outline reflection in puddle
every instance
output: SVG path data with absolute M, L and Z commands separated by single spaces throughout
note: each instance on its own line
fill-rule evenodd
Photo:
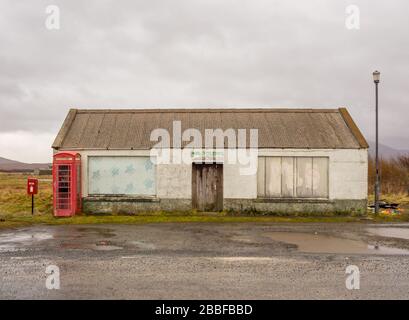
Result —
M 112 245 L 102 245 L 94 244 L 96 245 L 91 245 L 91 249 L 99 251 L 103 251 L 120 250 L 124 248 L 118 246 Z
M 283 232 L 276 232 L 267 235 L 272 239 L 276 241 L 292 244 L 297 246 L 299 251 L 311 253 L 328 253 L 351 254 L 379 254 L 392 255 L 409 254 L 409 250 L 380 246 L 369 245 L 363 241 L 357 240 L 345 239 L 319 234 Z
M 62 242 L 61 244 L 60 242 L 60 247 L 64 249 L 70 249 L 68 250 L 77 249 L 82 249 L 84 248 L 84 244 L 80 243 L 66 242 Z
M 74 230 L 77 232 L 81 235 L 84 235 L 95 234 L 102 237 L 107 238 L 115 237 L 115 234 L 112 229 L 106 228 L 85 227 L 84 227 L 78 227 Z
M 274 258 L 270 257 L 216 257 L 212 259 L 223 261 L 226 262 L 243 262 L 247 261 L 254 262 L 272 262 Z
M 232 239 L 230 240 L 234 241 L 246 243 L 251 243 L 254 241 L 251 238 L 243 236 L 234 236 L 230 238 Z
M 366 230 L 371 233 L 379 236 L 386 237 L 390 237 L 394 238 L 407 239 L 409 240 L 409 229 L 407 228 L 387 227 L 382 227 L 380 228 L 370 228 Z
M 0 252 L 9 252 L 26 251 L 26 248 L 20 246 L 21 244 L 25 245 L 29 245 L 39 241 L 51 239 L 54 237 L 50 234 L 45 232 L 36 232 L 32 233 L 26 232 L 19 232 L 17 233 L 6 233 L 0 235 Z
M 107 241 L 100 241 L 90 246 L 92 250 L 103 251 L 119 250 L 123 249 L 122 247 L 114 245 L 111 243 Z
M 0 244 L 5 243 L 16 243 L 20 242 L 37 241 L 52 239 L 53 237 L 51 234 L 43 232 L 30 233 L 26 232 L 23 232 L 19 233 L 8 233 L 0 235 Z
M 140 249 L 144 249 L 151 250 L 156 248 L 155 245 L 141 241 L 131 241 L 129 242 L 133 245 L 135 245 Z
M 9 244 L 3 244 L 5 245 L 0 245 L 0 252 L 11 252 L 26 251 L 26 249 L 24 248 L 17 248 L 16 246 Z

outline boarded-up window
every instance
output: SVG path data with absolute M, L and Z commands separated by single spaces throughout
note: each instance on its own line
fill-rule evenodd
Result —
M 265 174 L 266 178 L 265 183 L 265 193 L 267 197 L 279 197 L 281 194 L 281 157 L 266 157 L 265 160 Z
M 282 191 L 281 196 L 284 197 L 294 197 L 295 193 L 294 186 L 294 179 L 295 175 L 294 170 L 294 165 L 295 159 L 292 157 L 282 157 L 282 162 L 281 189 Z
M 296 191 L 297 197 L 312 197 L 313 195 L 312 190 L 313 186 L 312 175 L 313 177 L 312 166 L 312 157 L 300 157 L 296 159 Z
M 94 195 L 156 195 L 155 176 L 155 167 L 149 157 L 111 156 L 93 156 L 88 158 L 88 180 L 89 194 Z
M 314 157 L 313 160 L 313 197 L 324 198 L 328 197 L 328 158 L 322 157 Z
M 328 198 L 328 157 L 259 157 L 258 162 L 258 197 L 276 197 L 289 198 L 293 197 L 304 198 Z

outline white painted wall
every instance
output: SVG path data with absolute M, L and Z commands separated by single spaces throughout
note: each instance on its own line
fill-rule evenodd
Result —
M 252 199 L 257 198 L 257 174 L 245 175 L 240 174 L 240 167 L 244 167 L 239 164 L 223 164 L 223 194 L 224 198 L 243 199 Z
M 166 165 L 162 164 L 157 166 L 157 195 L 159 198 L 182 199 L 190 199 L 192 192 L 192 168 L 191 164 L 174 164 Z
M 260 156 L 304 156 L 311 157 L 315 156 L 322 157 L 329 157 L 329 199 L 367 199 L 367 191 L 368 153 L 367 149 L 309 149 L 305 150 L 295 149 L 262 149 L 258 151 Z
M 366 149 L 259 149 L 259 156 L 308 156 L 329 157 L 329 199 L 367 199 L 367 185 L 368 153 Z M 182 198 L 187 199 L 191 198 L 191 164 L 158 164 L 156 171 L 156 184 L 157 188 L 156 193 L 159 198 Z M 240 173 L 240 168 L 244 168 L 239 164 L 230 164 L 225 162 L 223 170 L 224 172 L 224 198 L 248 199 L 257 198 L 257 174 L 244 175 Z M 88 196 L 88 156 L 104 155 L 115 156 L 150 156 L 149 150 L 88 150 L 84 151 L 78 150 L 82 157 L 82 188 L 83 196 Z

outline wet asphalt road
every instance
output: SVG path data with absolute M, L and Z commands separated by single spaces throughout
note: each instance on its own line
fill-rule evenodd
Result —
M 0 230 L 0 299 L 88 299 L 92 298 L 113 299 L 409 299 L 409 224 L 371 225 L 365 223 L 333 224 L 318 224 L 202 223 L 166 224 L 130 225 L 44 226 L 37 226 L 15 230 Z M 360 271 L 360 290 L 347 290 L 345 284 L 347 265 L 357 265 Z M 57 265 L 60 271 L 60 290 L 50 290 L 46 288 L 46 268 L 50 265 Z

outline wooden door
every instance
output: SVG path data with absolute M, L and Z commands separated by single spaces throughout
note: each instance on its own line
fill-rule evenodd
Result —
M 204 164 L 192 163 L 192 204 L 193 208 L 202 211 L 223 211 L 223 165 L 214 163 L 210 164 Z

